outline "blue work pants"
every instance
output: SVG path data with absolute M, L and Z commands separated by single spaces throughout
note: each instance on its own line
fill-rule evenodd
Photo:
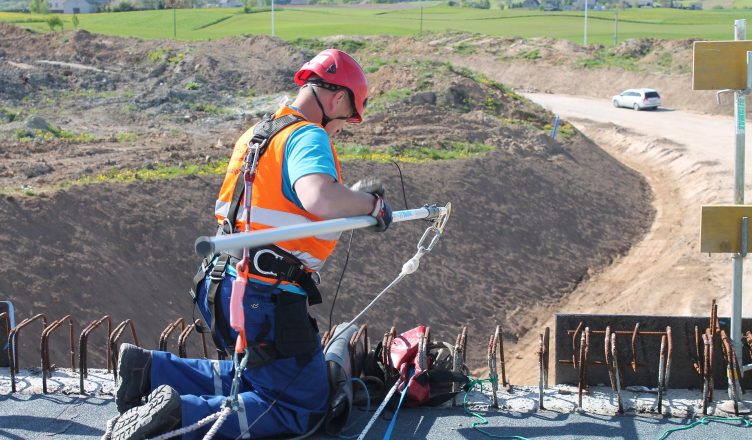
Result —
M 287 434 L 304 434 L 325 412 L 328 404 L 329 388 L 324 359 L 319 341 L 319 350 L 306 362 L 302 363 L 294 358 L 278 359 L 267 365 L 243 371 L 240 382 L 239 412 L 232 414 L 224 423 L 218 433 L 221 438 L 259 438 Z M 235 369 L 233 362 L 202 359 L 183 359 L 169 353 L 154 351 L 151 370 L 151 388 L 164 384 L 174 387 L 181 396 L 182 410 L 182 426 L 188 426 L 207 416 L 220 411 L 230 391 Z M 261 332 L 265 341 L 274 341 L 275 303 L 273 296 L 279 293 L 279 288 L 266 293 L 249 281 L 243 301 L 246 333 L 249 343 L 257 338 Z M 222 282 L 217 294 L 229 324 L 229 304 L 233 277 L 228 275 Z M 205 281 L 197 294 L 198 306 L 207 324 L 211 325 L 206 298 L 208 281 Z M 183 437 L 187 439 L 201 438 L 211 425 Z M 238 336 L 234 330 L 228 329 L 232 338 Z

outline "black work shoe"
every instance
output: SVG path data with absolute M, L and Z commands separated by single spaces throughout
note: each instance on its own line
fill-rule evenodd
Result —
M 111 440 L 139 440 L 163 434 L 181 427 L 181 399 L 176 390 L 167 385 L 161 385 L 149 394 L 145 405 L 132 408 L 121 415 L 114 425 Z
M 148 394 L 150 390 L 150 373 L 152 358 L 151 352 L 149 351 L 128 343 L 123 343 L 120 347 L 118 363 L 118 375 L 121 381 L 116 394 L 116 403 L 118 411 L 121 414 L 130 409 L 142 404 L 142 398 Z

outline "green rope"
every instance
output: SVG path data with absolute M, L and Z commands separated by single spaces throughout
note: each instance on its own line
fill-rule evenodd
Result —
M 710 416 L 706 416 L 686 426 L 667 430 L 663 434 L 658 440 L 664 440 L 673 432 L 691 429 L 699 425 L 708 425 L 710 421 L 741 421 L 743 425 L 742 427 L 752 427 L 752 421 L 742 417 L 726 417 Z
M 472 428 L 485 435 L 492 438 L 506 439 L 527 440 L 527 438 L 519 436 L 503 436 L 491 433 L 478 427 L 488 424 L 488 420 L 478 413 L 470 411 L 467 406 L 468 393 L 473 390 L 476 385 L 480 385 L 480 391 L 483 391 L 482 383 L 487 382 L 491 383 L 498 382 L 498 379 L 471 379 L 464 395 L 463 404 L 464 411 L 469 415 L 480 420 L 472 422 Z

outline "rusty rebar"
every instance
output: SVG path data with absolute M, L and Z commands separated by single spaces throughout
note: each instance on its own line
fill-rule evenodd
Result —
M 362 357 L 370 351 L 370 345 L 368 337 L 367 325 L 363 324 L 359 328 L 352 336 L 349 342 L 349 350 L 351 361 L 352 377 L 360 377 L 363 367 L 364 362 Z M 359 342 L 362 340 L 363 353 L 358 353 Z M 426 329 L 427 337 L 430 337 L 430 330 Z
M 578 406 L 582 409 L 582 397 L 585 379 L 585 374 L 586 350 L 586 335 L 589 329 L 587 326 L 584 331 L 581 335 L 579 355 L 579 371 L 578 394 Z
M 105 345 L 106 353 L 107 371 L 110 372 L 111 366 L 111 357 L 109 341 L 112 329 L 112 320 L 109 315 L 106 315 L 101 318 L 90 323 L 82 332 L 79 338 L 79 359 L 80 389 L 80 394 L 85 395 L 84 382 L 84 378 L 88 376 L 88 358 L 87 347 L 89 335 L 105 321 L 107 321 L 107 333 Z
M 666 363 L 665 370 L 664 389 L 668 389 L 669 387 L 670 374 L 671 368 L 673 349 L 673 344 L 671 327 L 667 325 L 666 330 L 667 346 Z
M 384 334 L 382 341 L 382 354 L 381 362 L 385 367 L 389 366 L 393 369 L 394 367 L 391 362 L 390 349 L 392 341 L 396 338 L 396 329 L 393 325 L 389 331 Z M 389 372 L 388 368 L 386 372 Z
M 577 357 L 580 350 L 577 347 L 578 335 L 581 331 L 584 324 L 581 320 L 576 328 L 572 336 L 572 364 L 575 369 L 579 369 Z
M 118 358 L 119 354 L 116 346 L 126 326 L 130 327 L 133 340 L 136 346 L 140 346 L 133 321 L 130 319 L 126 319 L 119 324 L 112 332 L 109 339 L 110 352 L 113 360 L 112 364 L 115 366 L 118 364 Z M 113 370 L 115 380 L 117 380 L 117 366 Z
M 185 329 L 186 327 L 184 319 L 181 317 L 173 322 L 169 323 L 165 329 L 161 333 L 159 341 L 159 351 L 167 351 L 167 342 L 170 336 L 177 328 L 179 325 L 181 328 L 181 334 Z
M 503 339 L 503 329 L 499 327 L 499 334 L 497 340 L 498 344 L 498 348 L 499 364 L 501 375 L 501 384 L 508 392 L 512 392 L 512 387 L 506 375 L 505 360 L 504 346 Z
M 467 326 L 463 326 L 461 331 L 457 337 L 454 352 L 453 363 L 452 370 L 457 373 L 462 372 L 466 352 L 467 336 Z M 453 382 L 452 385 L 452 392 L 459 392 L 460 388 L 460 384 Z M 453 406 L 456 406 L 456 399 L 452 399 Z
M 664 388 L 665 372 L 666 359 L 667 343 L 667 337 L 663 336 L 661 340 L 659 361 L 658 374 L 658 384 L 657 388 L 658 392 L 657 401 L 657 406 L 658 414 L 662 414 L 662 404 Z
M 25 327 L 29 325 L 33 322 L 41 319 L 43 324 L 43 331 L 47 327 L 48 321 L 45 314 L 38 314 L 31 318 L 26 318 L 9 332 L 8 341 L 8 354 L 11 377 L 11 391 L 16 393 L 15 376 L 19 371 L 19 367 L 18 340 L 20 335 L 20 331 Z
M 711 310 L 709 327 L 713 333 L 718 333 L 720 330 L 720 326 L 718 316 L 718 308 L 715 298 L 711 302 Z
M 711 355 L 711 349 L 712 339 L 706 332 L 702 337 L 704 345 L 704 356 L 703 363 L 704 367 L 703 384 L 703 402 L 702 409 L 703 415 L 707 415 L 707 410 L 709 402 L 712 400 L 712 389 L 710 383 L 710 378 L 709 371 L 711 371 L 711 367 L 710 363 L 712 358 Z M 706 331 L 709 332 L 710 328 Z
M 720 334 L 724 359 L 726 363 L 726 372 L 728 387 L 728 393 L 733 402 L 734 412 L 735 417 L 739 415 L 738 404 L 740 397 L 738 394 L 738 379 L 736 367 L 736 357 L 730 340 L 724 329 L 720 330 Z
M 53 322 L 43 330 L 40 343 L 42 371 L 42 377 L 43 393 L 47 393 L 47 378 L 51 376 L 51 370 L 53 367 L 50 362 L 49 347 L 49 337 L 54 331 L 68 321 L 69 325 L 70 355 L 71 369 L 75 371 L 75 356 L 74 333 L 74 321 L 71 315 L 67 315 L 62 318 Z
M 550 331 L 549 327 L 545 327 L 543 336 L 544 340 L 543 353 L 543 359 L 544 387 L 548 389 L 549 379 L 548 381 L 549 372 L 549 368 L 550 350 L 549 352 L 550 344 Z
M 616 383 L 611 353 L 611 338 L 612 334 L 610 330 L 610 326 L 607 326 L 605 331 L 604 344 L 604 362 L 606 366 L 608 373 L 611 386 L 613 391 L 616 391 Z
M 498 376 L 496 358 L 496 345 L 500 330 L 500 326 L 497 325 L 494 333 L 490 336 L 487 351 L 487 363 L 489 370 L 489 376 L 491 383 L 493 395 L 492 396 L 493 401 L 491 406 L 494 408 L 498 408 L 498 398 L 497 394 L 498 390 Z
M 539 399 L 539 410 L 544 410 L 544 367 L 544 335 L 540 333 L 539 338 L 539 349 L 538 353 L 539 363 L 539 377 L 538 381 Z
M 634 372 L 637 372 L 637 354 L 636 343 L 638 335 L 640 334 L 639 329 L 640 324 L 637 322 L 632 333 L 631 345 L 632 349 L 632 356 L 631 365 Z
M 749 351 L 749 355 L 752 360 L 752 331 L 747 331 L 745 334 L 745 339 L 747 343 L 747 347 Z
M 706 329 L 706 333 L 709 340 L 709 348 L 708 363 L 706 369 L 706 373 L 709 379 L 709 397 L 710 401 L 714 401 L 714 357 L 715 335 L 710 329 Z
M 700 376 L 701 380 L 704 374 L 704 363 L 702 360 L 703 355 L 701 355 L 700 350 L 700 342 L 701 338 L 700 336 L 699 327 L 695 325 L 694 329 L 695 347 L 695 352 L 696 356 L 693 360 L 693 366 L 695 370 Z
M 617 372 L 614 376 L 615 382 L 615 392 L 617 397 L 618 409 L 618 413 L 624 413 L 623 404 L 621 393 L 621 381 L 620 376 L 621 372 L 618 361 L 617 340 L 616 342 L 617 334 L 611 334 L 611 351 L 613 363 L 613 369 Z
M 188 358 L 186 346 L 188 335 L 189 337 L 193 330 L 197 333 L 201 335 L 202 341 L 204 358 L 208 359 L 208 353 L 206 341 L 204 332 L 197 330 L 202 327 L 203 323 L 202 319 L 196 319 L 194 322 L 182 330 L 178 338 L 178 353 L 179 357 L 184 358 Z

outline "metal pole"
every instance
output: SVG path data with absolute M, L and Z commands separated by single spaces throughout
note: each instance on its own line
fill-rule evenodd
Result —
M 734 106 L 736 139 L 734 179 L 734 203 L 738 205 L 744 204 L 745 141 L 746 99 L 746 91 L 734 91 Z M 742 289 L 743 261 L 746 254 L 746 248 L 742 248 L 740 253 L 733 255 L 732 310 L 730 336 L 735 352 L 742 353 L 741 337 L 742 333 L 741 327 L 742 307 Z M 746 40 L 746 20 L 735 20 L 735 40 Z M 747 229 L 742 227 L 742 242 L 746 236 Z M 749 81 L 749 63 L 748 65 L 748 83 Z
M 587 46 L 587 31 L 588 11 L 588 1 L 590 0 L 584 0 L 585 4 L 584 25 L 584 46 Z
M 618 11 L 619 10 L 615 11 L 614 28 L 614 45 L 615 47 L 618 43 Z
M 268 229 L 252 232 L 210 237 L 204 236 L 198 238 L 195 243 L 195 250 L 198 255 L 204 257 L 210 256 L 218 252 L 248 248 L 252 248 L 277 242 L 312 236 L 328 234 L 373 226 L 378 222 L 371 216 L 357 216 L 353 217 L 336 219 Z M 451 203 L 444 207 L 431 206 L 410 210 L 397 211 L 393 212 L 393 223 L 421 219 L 431 219 L 448 216 L 451 209 Z

